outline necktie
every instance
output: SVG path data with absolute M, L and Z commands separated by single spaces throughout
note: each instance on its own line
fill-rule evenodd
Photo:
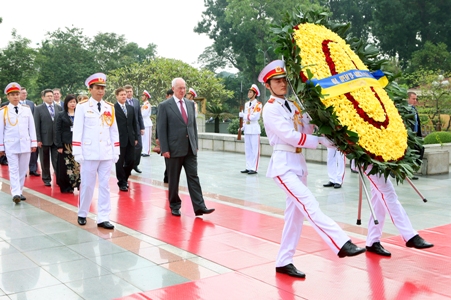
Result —
M 180 101 L 180 105 L 182 117 L 185 123 L 188 124 L 188 117 L 183 105 L 183 101 L 181 99 Z
M 16 114 L 18 114 L 18 107 L 16 106 L 14 107 Z
M 126 117 L 127 117 L 127 110 L 125 105 L 121 105 L 122 109 L 123 110 Z
M 128 100 L 129 105 L 133 106 L 133 99 L 129 99 L 131 100 Z
M 415 120 L 414 128 L 414 132 L 417 133 L 418 131 L 418 124 L 419 126 L 418 118 L 418 114 L 416 109 L 415 106 L 412 106 L 412 110 L 414 114 Z
M 54 112 L 53 105 L 49 105 L 49 108 L 52 119 L 54 118 Z
M 101 105 L 99 101 L 97 104 L 99 112 L 101 111 Z
M 289 101 L 285 100 L 285 105 L 291 114 L 291 112 L 292 112 L 288 102 Z

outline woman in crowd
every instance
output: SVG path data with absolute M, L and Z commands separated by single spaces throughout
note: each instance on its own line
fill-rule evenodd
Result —
M 57 175 L 57 183 L 59 186 L 62 193 L 73 193 L 74 188 L 79 188 L 80 182 L 80 168 L 78 163 L 74 159 L 72 152 L 72 130 L 76 104 L 77 106 L 77 100 L 74 95 L 67 95 L 64 101 L 64 110 L 57 115 L 55 123 L 55 143 L 58 149 Z

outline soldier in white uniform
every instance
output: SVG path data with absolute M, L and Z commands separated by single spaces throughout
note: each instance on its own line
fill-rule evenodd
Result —
M 152 107 L 149 101 L 151 97 L 150 93 L 146 90 L 143 91 L 142 99 L 143 103 L 141 107 L 141 111 L 143 119 L 145 129 L 144 130 L 144 135 L 142 135 L 142 152 L 141 156 L 143 157 L 147 157 L 151 154 L 150 153 L 152 138 L 152 129 L 153 123 L 151 119 L 151 115 Z
M 244 124 L 243 123 L 245 142 L 246 169 L 240 172 L 249 174 L 247 175 L 257 174 L 258 167 L 260 155 L 260 138 L 261 130 L 259 122 L 258 122 L 261 116 L 262 108 L 262 103 L 255 98 L 261 94 L 258 88 L 254 83 L 249 90 L 248 95 L 249 101 L 245 103 L 244 112 L 239 112 L 239 117 L 243 118 Z
M 186 98 L 194 102 L 195 108 L 195 116 L 197 119 L 198 113 L 198 107 L 197 102 L 193 99 L 198 96 L 197 95 L 196 91 L 192 88 L 189 88 L 187 95 L 186 93 Z
M 263 108 L 263 118 L 266 131 L 270 144 L 273 148 L 273 153 L 268 167 L 267 176 L 273 179 L 280 188 L 285 191 L 286 195 L 285 225 L 283 230 L 281 244 L 276 263 L 276 272 L 299 278 L 304 278 L 305 274 L 297 269 L 293 264 L 293 256 L 299 241 L 304 219 L 308 220 L 319 235 L 339 257 L 352 256 L 365 252 L 364 248 L 357 247 L 337 224 L 320 210 L 319 205 L 313 194 L 307 187 L 307 168 L 305 159 L 302 153 L 302 148 L 316 148 L 320 143 L 327 147 L 334 147 L 328 139 L 311 135 L 314 127 L 310 124 L 308 115 L 302 114 L 299 108 L 291 102 L 286 100 L 287 86 L 286 74 L 283 61 L 277 60 L 267 65 L 259 75 L 259 79 L 271 93 L 271 97 Z
M 118 128 L 115 119 L 114 107 L 112 103 L 107 102 L 102 99 L 105 93 L 106 79 L 106 75 L 102 73 L 97 73 L 90 76 L 85 82 L 91 94 L 89 100 L 79 102 L 76 108 L 73 129 L 73 154 L 76 161 L 80 163 L 81 173 L 81 179 L 78 214 L 78 222 L 81 226 L 86 224 L 86 220 L 93 197 L 97 173 L 98 174 L 99 186 L 97 226 L 112 230 L 115 227 L 109 221 L 109 215 L 111 211 L 109 181 L 112 165 L 117 162 L 120 153 Z
M 337 189 L 342 187 L 345 171 L 345 156 L 340 151 L 336 149 L 328 148 L 327 151 L 328 156 L 327 157 L 327 168 L 329 180 L 328 184 L 323 184 L 324 187 L 333 187 Z
M 36 152 L 37 143 L 35 127 L 32 111 L 27 105 L 19 105 L 20 98 L 19 95 L 21 87 L 18 83 L 12 82 L 6 86 L 5 91 L 9 104 L 0 108 L 0 114 L 3 118 L 0 122 L 0 156 L 7 154 L 9 166 L 8 168 L 10 179 L 11 194 L 13 195 L 13 202 L 18 203 L 22 200 L 27 200 L 22 194 L 25 178 L 28 168 L 31 152 Z

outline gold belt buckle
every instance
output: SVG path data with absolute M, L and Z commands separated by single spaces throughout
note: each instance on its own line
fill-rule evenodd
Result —
M 302 148 L 296 148 L 296 153 L 302 153 Z
M 250 121 L 246 121 L 246 124 L 250 124 Z

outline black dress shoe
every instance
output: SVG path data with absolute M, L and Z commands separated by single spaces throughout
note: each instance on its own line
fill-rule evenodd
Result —
M 253 170 L 249 170 L 247 174 L 250 175 L 257 174 L 257 172 Z
M 166 178 L 164 178 L 163 181 L 164 183 L 168 183 L 168 179 Z
M 282 267 L 276 267 L 276 272 L 279 273 L 286 274 L 293 277 L 300 278 L 305 278 L 306 275 L 302 272 L 297 269 L 294 265 L 290 263 L 290 264 L 287 265 Z
M 119 187 L 120 191 L 126 191 L 124 192 L 128 191 L 128 187 L 126 186 L 121 186 Z
M 142 157 L 149 157 L 151 155 L 147 154 L 141 154 Z
M 245 169 L 246 170 L 239 171 L 242 173 L 249 173 L 249 170 Z
M 337 183 L 335 183 L 334 186 L 335 189 L 341 188 L 342 185 Z
M 327 184 L 323 184 L 323 187 L 334 187 L 335 183 L 329 181 Z
M 204 214 L 209 214 L 215 211 L 214 207 L 213 209 L 202 208 L 204 209 L 202 209 L 196 210 L 195 213 L 196 216 L 200 216 Z
M 171 209 L 171 214 L 174 216 L 180 217 L 181 216 L 180 209 Z
M 112 224 L 108 221 L 103 221 L 105 222 L 98 223 L 97 226 L 100 227 L 107 229 L 114 229 L 114 225 Z
M 388 257 L 391 256 L 391 253 L 385 249 L 384 248 L 381 244 L 380 242 L 376 242 L 371 246 L 366 246 L 366 250 L 369 252 L 377 254 L 377 255 L 386 256 Z
M 82 226 L 86 225 L 87 222 L 86 217 L 82 217 L 78 216 L 78 224 Z
M 42 174 L 35 172 L 37 171 L 30 171 L 29 174 L 35 176 L 39 176 Z
M 51 183 L 49 182 L 44 182 L 44 185 L 47 186 L 51 186 Z
M 410 240 L 406 242 L 406 246 L 409 247 L 419 249 L 421 249 L 433 247 L 433 244 L 427 242 L 422 238 L 418 235 L 413 236 Z
M 26 199 L 26 197 L 21 194 L 20 196 L 20 200 L 23 201 L 27 200 Z
M 354 244 L 349 240 L 342 247 L 337 255 L 341 258 L 349 256 L 355 256 L 365 252 L 366 250 L 365 248 L 361 248 Z
M 138 173 L 142 173 L 142 171 L 137 167 L 133 169 L 135 170 L 134 171 Z
M 13 202 L 17 204 L 20 203 L 21 199 L 22 198 L 18 195 L 14 195 L 12 201 L 13 199 Z
M 410 179 L 415 180 L 417 180 L 420 179 L 416 176 L 414 176 Z

